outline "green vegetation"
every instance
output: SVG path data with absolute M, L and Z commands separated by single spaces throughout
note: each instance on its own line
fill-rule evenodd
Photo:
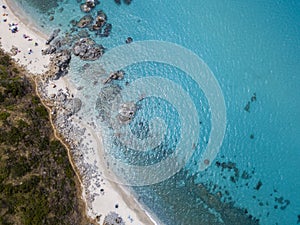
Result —
M 0 120 L 5 121 L 6 121 L 6 120 L 10 115 L 10 113 L 6 112 L 0 112 Z
M 54 137 L 47 111 L 39 99 L 34 92 L 34 84 L 24 76 L 24 71 L 16 66 L 9 57 L 0 50 L 0 225 L 9 224 L 33 225 L 38 224 L 87 224 L 88 222 L 84 214 L 83 204 L 78 200 L 79 191 L 75 184 L 77 182 L 75 174 L 68 160 L 67 151 L 59 141 Z

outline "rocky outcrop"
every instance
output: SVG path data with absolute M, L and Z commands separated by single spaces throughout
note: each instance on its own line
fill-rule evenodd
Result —
M 133 118 L 135 114 L 136 110 L 136 106 L 134 102 L 129 102 L 121 104 L 121 106 L 119 110 L 119 114 L 118 117 L 120 121 L 120 122 L 125 123 L 130 122 Z
M 72 50 L 74 55 L 79 57 L 83 60 L 95 60 L 102 56 L 104 53 L 104 47 L 101 45 L 99 45 L 94 41 L 90 38 L 82 38 L 74 44 Z
M 98 30 L 102 29 L 102 27 L 106 24 L 107 18 L 106 13 L 105 15 L 104 11 L 101 10 L 97 12 L 97 15 L 95 23 L 92 27 L 93 30 Z
M 54 41 L 52 40 L 57 37 L 60 31 L 60 29 L 55 29 L 49 37 L 46 42 L 46 45 L 48 45 L 52 42 L 50 41 Z
M 69 65 L 71 58 L 71 52 L 68 50 L 63 50 L 60 52 L 55 54 L 53 58 L 52 59 L 52 63 L 55 65 L 54 70 L 55 70 L 54 73 L 55 74 L 53 78 L 54 79 L 58 79 L 62 76 L 67 74 L 68 72 Z

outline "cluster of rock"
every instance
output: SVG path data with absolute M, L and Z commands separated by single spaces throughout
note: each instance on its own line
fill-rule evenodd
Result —
M 68 89 L 67 88 L 65 92 L 61 89 L 59 90 L 58 90 L 57 94 L 53 94 L 49 97 L 53 100 L 52 110 L 52 114 L 56 114 L 56 112 L 60 111 L 60 117 L 66 119 L 80 111 L 82 105 L 82 101 L 78 98 L 74 98 L 72 94 L 71 96 Z
M 108 122 L 109 126 L 112 127 L 114 126 L 110 123 L 117 119 L 121 124 L 128 123 L 133 119 L 137 109 L 135 102 L 121 102 L 121 87 L 118 85 L 110 85 L 102 88 L 99 94 L 96 104 L 96 108 L 101 116 L 102 120 Z M 103 82 L 103 84 L 107 84 L 113 80 L 120 80 L 124 78 L 125 72 L 122 70 L 118 70 L 114 72 L 111 72 L 107 78 Z M 117 115 L 113 115 L 112 112 L 118 110 Z
M 97 99 L 96 108 L 102 117 L 102 121 L 106 121 L 110 123 L 116 119 L 122 124 L 129 123 L 133 119 L 137 109 L 135 102 L 125 102 L 121 103 L 120 95 L 121 91 L 121 87 L 117 85 L 109 85 L 102 88 Z M 120 80 L 124 78 L 125 72 L 122 70 L 118 70 L 111 73 L 103 82 L 105 85 L 113 80 Z M 112 111 L 116 110 L 117 108 L 118 112 L 116 116 L 112 115 Z M 108 125 L 113 127 L 111 123 Z
M 52 57 L 53 71 L 53 78 L 56 79 L 67 74 L 71 57 L 71 53 L 83 60 L 96 60 L 102 56 L 105 52 L 105 48 L 101 44 L 97 44 L 94 40 L 90 38 L 90 32 L 95 32 L 95 36 L 106 37 L 110 35 L 113 26 L 107 22 L 107 16 L 103 10 L 98 10 L 95 16 L 91 14 L 96 5 L 101 3 L 97 0 L 85 0 L 85 2 L 80 5 L 81 10 L 88 14 L 84 16 L 79 21 L 71 20 L 72 27 L 69 31 L 65 33 L 65 36 L 59 36 L 60 29 L 55 29 L 46 41 L 47 48 L 42 51 L 44 55 L 48 54 L 54 56 Z M 120 71 L 117 73 L 111 74 L 109 78 L 104 82 L 107 83 L 114 79 L 122 79 L 123 75 Z M 127 37 L 126 43 L 130 44 L 133 40 L 131 37 Z M 124 4 L 130 4 L 131 0 L 124 0 Z M 116 1 L 116 3 L 121 3 L 121 1 Z
M 69 48 L 72 44 L 72 42 L 66 38 L 58 37 L 59 31 L 61 30 L 57 29 L 52 32 L 52 33 L 47 40 L 46 43 L 49 47 L 45 49 L 42 50 L 42 54 L 45 55 L 51 55 L 51 65 L 52 63 L 51 70 L 51 74 L 50 74 L 52 79 L 57 79 L 67 74 L 69 68 L 69 64 L 71 60 L 71 52 Z
M 110 212 L 109 214 L 105 216 L 104 222 L 103 225 L 125 225 L 125 223 L 121 217 L 115 212 Z
M 96 43 L 95 41 L 88 37 L 88 33 L 82 32 L 75 36 L 69 35 L 67 34 L 63 37 L 58 37 L 59 30 L 54 30 L 50 36 L 47 41 L 48 48 L 42 50 L 42 55 L 51 55 L 52 69 L 52 75 L 51 75 L 53 79 L 57 79 L 62 76 L 66 75 L 68 72 L 69 64 L 71 60 L 71 53 L 79 57 L 83 60 L 96 60 L 104 54 L 105 50 L 103 46 Z
M 95 60 L 102 56 L 104 53 L 104 48 L 103 46 L 98 44 L 93 40 L 90 38 L 83 38 L 78 41 L 74 43 L 72 50 L 72 51 L 74 55 L 79 57 L 83 60 Z
M 78 28 L 88 28 L 90 32 L 95 32 L 96 35 L 102 37 L 107 37 L 110 35 L 112 28 L 112 24 L 108 23 L 107 22 L 107 16 L 104 12 L 103 10 L 99 10 L 94 18 L 91 14 L 89 14 L 84 16 L 77 22 L 72 21 L 72 25 L 74 25 Z

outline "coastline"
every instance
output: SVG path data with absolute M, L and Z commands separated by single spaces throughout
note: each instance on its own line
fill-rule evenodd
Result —
M 11 48 L 14 46 L 21 50 L 17 54 L 12 56 L 16 61 L 18 63 L 27 69 L 33 76 L 45 74 L 50 68 L 50 57 L 41 54 L 42 49 L 46 48 L 45 41 L 47 35 L 42 33 L 19 10 L 10 10 L 16 8 L 15 4 L 11 2 L 9 3 L 5 0 L 0 0 L 1 6 L 6 5 L 7 9 L 0 9 L 7 12 L 9 16 L 5 16 L 8 22 L 3 22 L 3 16 L 1 17 L 0 28 L 4 32 L 1 32 L 1 46 L 6 52 L 10 52 Z M 104 214 L 110 211 L 116 211 L 125 220 L 126 216 L 129 212 L 134 222 L 130 224 L 157 224 L 147 211 L 143 207 L 132 195 L 126 188 L 112 182 L 106 180 L 106 187 L 109 191 L 102 200 L 110 201 L 110 205 L 105 210 Z M 66 138 L 58 128 L 54 125 L 51 114 L 50 119 L 56 138 L 67 148 L 70 164 L 71 164 L 80 184 L 82 192 L 82 199 L 86 205 L 86 213 L 94 219 L 98 210 L 94 215 L 88 212 L 87 207 L 88 209 L 87 193 L 88 191 L 82 181 L 82 174 L 75 161 L 71 152 L 71 146 L 68 144 L 74 140 L 64 140 Z M 46 93 L 42 93 L 37 89 L 42 89 L 35 76 L 36 92 L 41 99 L 44 106 L 51 112 L 51 108 L 47 102 L 48 99 L 43 96 Z M 16 33 L 12 33 L 9 29 L 8 23 L 12 23 L 13 22 L 18 24 L 19 31 Z M 57 85 L 65 87 L 66 78 L 61 78 L 56 81 Z M 22 36 L 24 33 L 34 40 L 30 41 Z M 113 207 L 116 202 L 120 206 L 118 210 Z M 30 54 L 27 53 L 30 47 L 34 51 Z M 70 88 L 71 93 L 77 91 L 71 88 Z M 103 222 L 103 217 L 101 217 L 99 222 Z M 34 44 L 35 42 L 39 44 L 36 47 Z M 48 85 L 48 89 L 50 84 L 42 84 L 44 85 Z M 103 205 L 99 208 L 103 209 Z

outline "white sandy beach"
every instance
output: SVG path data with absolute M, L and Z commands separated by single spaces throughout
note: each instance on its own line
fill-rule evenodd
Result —
M 37 35 L 33 29 L 29 29 L 20 19 L 13 14 L 11 10 L 7 7 L 6 9 L 2 8 L 2 4 L 8 6 L 4 0 L 0 0 L 1 8 L 0 19 L 0 33 L 2 48 L 9 53 L 14 45 L 19 51 L 13 58 L 22 65 L 24 65 L 28 70 L 30 72 L 34 74 L 41 74 L 47 71 L 48 66 L 50 57 L 48 56 L 42 56 L 41 51 L 45 46 L 45 37 L 41 36 L 41 34 Z M 18 31 L 14 33 L 10 30 L 9 24 L 17 24 Z M 25 39 L 23 35 L 29 36 Z M 30 49 L 33 51 L 29 54 Z
M 74 160 L 81 176 L 84 177 L 83 197 L 87 204 L 88 215 L 94 219 L 100 215 L 99 225 L 103 223 L 105 215 L 113 211 L 120 215 L 126 224 L 133 224 L 137 225 L 146 224 L 155 224 L 127 190 L 123 187 L 107 180 L 101 176 L 102 170 L 101 166 L 98 161 L 95 164 L 95 157 L 99 156 L 97 152 L 101 149 L 102 144 L 101 139 L 101 134 L 96 132 L 91 124 L 86 121 L 80 121 L 80 118 L 71 118 L 71 123 L 81 129 L 85 129 L 86 136 L 82 142 L 82 145 L 78 145 L 73 151 L 79 151 L 84 154 L 83 163 L 94 163 L 98 172 L 90 174 L 86 171 L 81 171 L 80 165 L 77 164 L 78 160 Z M 45 72 L 49 69 L 50 57 L 41 55 L 41 50 L 45 48 L 46 36 L 39 32 L 26 18 L 20 17 L 21 13 L 18 13 L 15 9 L 12 11 L 5 0 L 0 0 L 0 40 L 3 48 L 6 52 L 10 52 L 14 45 L 19 51 L 13 58 L 20 64 L 25 66 L 30 73 L 35 74 L 41 74 Z M 59 89 L 66 91 L 66 88 L 76 97 L 77 90 L 71 85 L 66 76 L 48 85 L 47 89 L 47 93 L 43 93 L 43 96 L 49 98 L 51 94 L 57 94 Z M 10 30 L 9 24 L 15 23 L 18 31 L 14 33 Z M 85 151 L 84 148 L 80 149 L 80 147 L 88 145 L 89 151 Z M 90 199 L 92 194 L 94 192 L 93 199 Z M 57 86 L 54 89 L 53 83 Z M 80 141 L 78 140 L 67 140 L 70 141 Z M 24 35 L 29 37 L 24 39 Z M 9 3 L 10 7 L 14 6 Z M 1 6 L 5 5 L 6 9 Z M 89 178 L 89 182 L 85 181 Z

